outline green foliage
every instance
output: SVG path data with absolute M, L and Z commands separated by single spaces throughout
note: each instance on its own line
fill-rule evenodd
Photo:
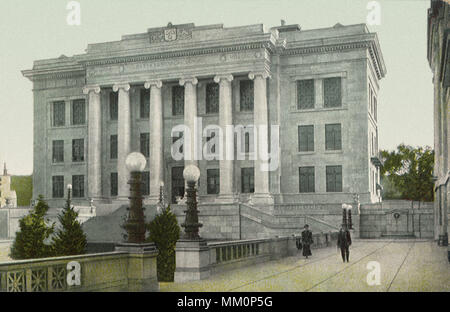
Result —
M 32 180 L 32 176 L 12 176 L 11 179 L 11 189 L 16 191 L 17 199 L 17 205 L 20 206 L 29 206 L 32 198 L 33 187 Z
M 158 250 L 157 263 L 157 271 L 158 281 L 169 282 L 174 282 L 174 274 L 176 266 L 175 259 L 175 249 L 176 243 L 180 236 L 180 228 L 175 215 L 171 212 L 170 205 L 153 219 L 147 226 L 150 234 L 146 241 L 154 242 Z
M 77 255 L 84 254 L 86 250 L 87 243 L 87 239 L 85 234 L 82 229 L 81 225 L 77 219 L 79 213 L 75 211 L 73 206 L 71 204 L 70 193 L 66 203 L 66 204 L 61 214 L 58 215 L 60 226 L 57 230 L 54 240 L 53 247 L 55 256 L 62 256 Z
M 433 178 L 434 156 L 434 151 L 429 147 L 424 148 L 420 147 L 416 148 L 402 144 L 397 147 L 397 151 L 381 151 L 381 156 L 383 160 L 383 165 L 381 169 L 382 179 L 391 185 L 391 189 L 385 193 L 388 196 L 396 193 L 400 193 L 400 199 L 420 201 L 433 201 Z
M 54 231 L 54 223 L 50 226 L 48 226 L 48 220 L 44 219 L 49 208 L 48 204 L 43 199 L 41 194 L 38 199 L 38 202 L 34 209 L 31 210 L 30 213 L 19 220 L 20 229 L 17 233 L 13 245 L 11 246 L 10 255 L 12 259 L 31 259 L 48 257 L 52 255 L 52 249 L 50 245 L 45 244 L 45 240 L 47 240 Z

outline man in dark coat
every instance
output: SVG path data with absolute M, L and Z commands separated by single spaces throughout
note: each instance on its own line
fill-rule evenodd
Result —
M 311 251 L 310 246 L 313 242 L 312 236 L 312 232 L 309 230 L 309 226 L 307 223 L 304 227 L 304 231 L 302 231 L 302 238 L 303 256 L 305 256 L 307 258 L 312 255 Z
M 344 263 L 345 261 L 349 262 L 349 246 L 352 244 L 350 232 L 348 230 L 346 225 L 342 224 L 338 235 L 337 246 L 337 247 L 341 249 L 341 253 L 343 261 Z

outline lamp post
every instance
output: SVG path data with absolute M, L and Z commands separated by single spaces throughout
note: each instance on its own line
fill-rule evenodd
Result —
M 343 212 L 342 219 L 342 223 L 346 228 L 347 226 L 347 213 L 346 215 L 347 210 L 347 206 L 346 204 L 342 204 L 342 214 Z
M 134 152 L 127 156 L 126 161 L 126 166 L 132 176 L 128 183 L 130 186 L 130 195 L 129 199 L 130 201 L 129 214 L 126 222 L 124 226 L 128 234 L 128 243 L 142 244 L 145 240 L 145 234 L 146 230 L 145 225 L 145 218 L 142 203 L 143 198 L 142 195 L 142 171 L 144 170 L 146 163 L 146 157 L 140 153 Z
M 352 212 L 351 214 L 352 208 L 351 204 L 350 206 L 349 204 L 347 207 L 348 224 L 348 229 L 353 230 L 352 217 Z
M 164 182 L 162 181 L 161 180 L 160 184 L 159 201 L 158 199 L 157 209 L 158 211 L 156 212 L 160 213 L 164 208 L 165 210 L 164 193 Z
M 67 204 L 70 209 L 71 203 L 71 197 L 72 185 L 70 184 L 67 185 L 68 195 Z
M 187 198 L 186 202 L 187 206 L 185 222 L 181 225 L 185 230 L 184 239 L 191 240 L 200 240 L 199 232 L 199 228 L 203 226 L 198 221 L 197 198 L 196 194 L 197 190 L 196 190 L 195 186 L 200 176 L 200 171 L 198 167 L 194 165 L 188 165 L 183 172 L 183 176 L 187 183 Z

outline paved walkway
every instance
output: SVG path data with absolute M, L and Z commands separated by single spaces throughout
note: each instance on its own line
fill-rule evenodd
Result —
M 160 283 L 160 291 L 221 291 L 275 291 L 292 292 L 311 291 L 315 292 L 338 291 L 367 291 L 374 292 L 397 291 L 450 291 L 450 265 L 447 259 L 446 249 L 437 246 L 435 242 L 414 240 L 356 240 L 350 250 L 350 263 L 343 263 L 340 255 L 335 247 L 313 250 L 313 256 L 306 260 L 300 254 L 275 261 L 268 262 L 245 268 L 214 275 L 207 280 L 183 283 Z M 367 267 L 370 261 L 376 261 L 380 264 L 379 285 L 370 286 L 367 281 L 367 275 L 375 269 Z

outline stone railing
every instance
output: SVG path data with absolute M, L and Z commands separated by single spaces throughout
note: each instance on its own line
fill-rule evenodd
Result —
M 296 240 L 300 235 L 292 235 L 292 236 L 261 239 L 253 239 L 236 241 L 208 243 L 210 257 L 210 270 L 211 274 L 234 269 L 280 258 L 297 255 L 298 251 L 296 245 Z M 317 233 L 313 234 L 313 238 L 314 244 L 310 247 L 315 248 L 324 248 L 332 245 L 337 239 L 337 232 L 330 232 L 328 233 Z
M 154 291 L 158 289 L 156 274 L 156 253 L 133 253 L 116 251 L 107 253 L 25 260 L 0 263 L 0 291 L 5 292 L 53 292 L 76 291 Z

